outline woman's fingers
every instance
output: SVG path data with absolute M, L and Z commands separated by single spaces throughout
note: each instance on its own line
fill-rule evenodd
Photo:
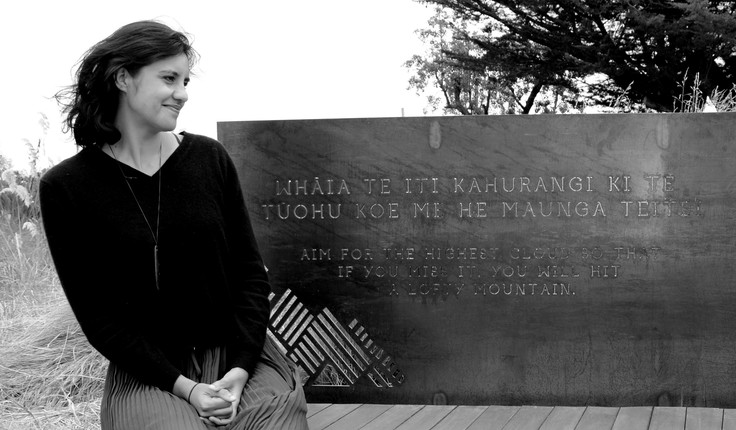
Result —
M 201 401 L 200 404 L 203 413 L 204 411 L 208 415 L 222 415 L 217 413 L 217 411 L 226 410 L 231 411 L 232 403 L 225 400 L 219 397 L 213 397 L 206 394 Z
M 217 417 L 213 416 L 208 418 L 208 421 L 217 425 L 226 425 L 232 422 L 233 417 L 229 416 L 225 418 Z
M 227 408 L 222 408 L 209 411 L 204 411 L 201 417 L 212 418 L 217 418 L 224 419 L 232 417 L 232 405 Z
M 214 384 L 209 386 L 210 389 L 213 390 L 211 395 L 214 397 L 218 397 L 224 400 L 232 403 L 236 400 L 235 396 L 227 389 L 221 388 Z

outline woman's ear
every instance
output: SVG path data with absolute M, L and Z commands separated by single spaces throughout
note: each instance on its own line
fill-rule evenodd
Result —
M 130 75 L 125 68 L 119 68 L 115 74 L 115 82 L 118 89 L 123 92 L 127 92 L 129 80 Z

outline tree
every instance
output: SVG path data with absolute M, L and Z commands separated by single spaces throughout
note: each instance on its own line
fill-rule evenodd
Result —
M 498 73 L 481 68 L 476 69 L 456 67 L 445 52 L 457 53 L 467 56 L 474 56 L 480 53 L 475 44 L 461 36 L 468 31 L 466 21 L 453 19 L 452 12 L 438 8 L 428 22 L 429 27 L 418 32 L 420 38 L 428 48 L 427 55 L 415 55 L 405 63 L 406 67 L 415 71 L 408 84 L 420 93 L 426 92 L 429 105 L 434 109 L 441 107 L 448 113 L 459 113 L 464 115 L 498 113 L 506 113 L 509 97 L 498 84 Z M 440 90 L 440 97 L 426 90 L 432 83 Z
M 472 32 L 469 24 L 455 25 L 456 35 L 472 48 L 456 49 L 463 44 L 447 45 L 442 51 L 447 63 L 459 69 L 492 74 L 512 85 L 523 82 L 531 86 L 526 105 L 545 88 L 573 94 L 580 90 L 579 80 L 600 74 L 606 79 L 588 84 L 592 104 L 609 105 L 625 91 L 631 101 L 658 111 L 677 110 L 682 89 L 697 83 L 699 91 L 707 95 L 717 89 L 731 89 L 736 81 L 736 2 L 697 0 L 566 0 L 551 2 L 539 0 L 417 0 L 424 3 L 434 4 L 453 12 L 455 19 L 478 26 L 482 31 Z
M 428 22 L 428 27 L 418 31 L 419 37 L 429 49 L 425 55 L 415 55 L 404 65 L 415 72 L 408 83 L 420 93 L 426 93 L 429 104 L 432 109 L 442 108 L 448 113 L 457 113 L 465 115 L 497 113 L 528 113 L 533 110 L 543 112 L 564 112 L 572 108 L 564 99 L 573 99 L 575 94 L 561 87 L 550 87 L 540 83 L 530 74 L 506 71 L 498 63 L 491 67 L 480 60 L 484 52 L 467 35 L 477 35 L 477 30 L 472 30 L 471 22 L 458 17 L 452 10 L 438 8 Z M 439 97 L 427 89 L 433 84 L 439 91 Z M 462 65 L 458 59 L 462 58 Z

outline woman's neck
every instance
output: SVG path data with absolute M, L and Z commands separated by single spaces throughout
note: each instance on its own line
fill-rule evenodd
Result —
M 146 138 L 134 138 L 130 136 L 123 136 L 119 141 L 114 144 L 105 146 L 103 150 L 117 160 L 134 168 L 150 176 L 156 173 L 159 169 L 164 159 L 173 152 L 177 145 L 177 141 L 171 132 L 161 132 Z

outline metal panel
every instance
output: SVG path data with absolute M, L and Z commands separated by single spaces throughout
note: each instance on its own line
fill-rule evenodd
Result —
M 257 237 L 274 286 L 274 335 L 293 358 L 310 361 L 308 396 L 311 401 L 407 403 L 585 405 L 654 405 L 663 397 L 678 405 L 728 406 L 736 404 L 733 350 L 736 337 L 735 241 L 736 219 L 736 117 L 732 114 L 509 116 L 237 122 L 218 123 L 218 135 L 236 163 Z

